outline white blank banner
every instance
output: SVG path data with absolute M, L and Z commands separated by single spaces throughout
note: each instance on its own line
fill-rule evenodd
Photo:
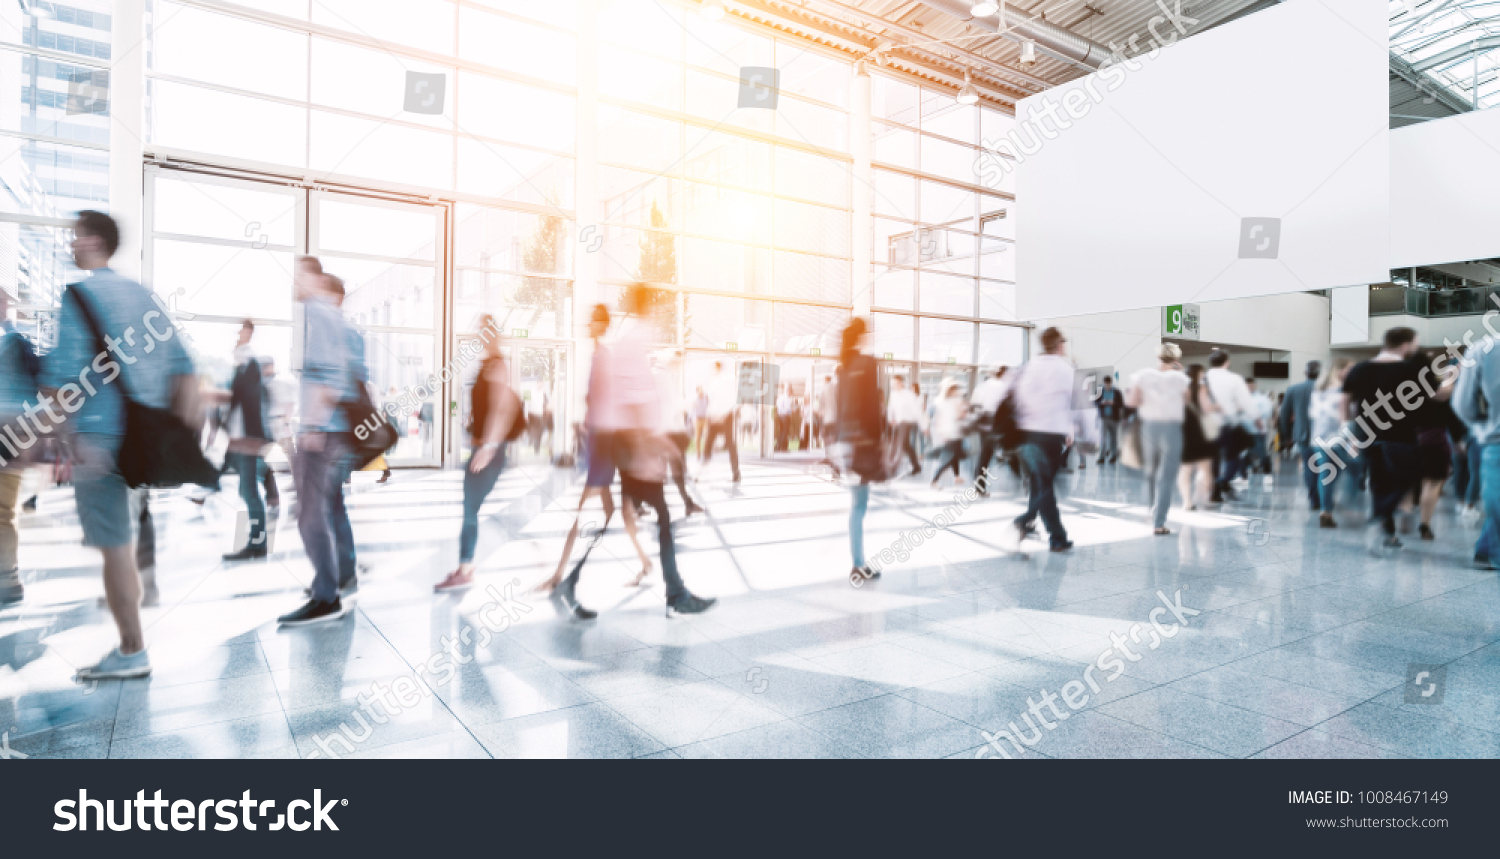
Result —
M 1391 132 L 1391 268 L 1495 258 L 1500 255 L 1500 231 L 1495 228 L 1496 209 L 1500 196 L 1500 110 L 1485 110 L 1405 127 Z
M 1370 291 L 1368 285 L 1333 289 L 1331 293 L 1330 345 L 1349 344 L 1366 344 L 1369 339 L 1369 297 Z
M 1123 63 L 1019 102 L 1015 147 L 1022 149 L 1017 188 L 1018 315 L 1034 319 L 1381 282 L 1388 278 L 1389 178 L 1387 7 L 1381 0 L 1293 0 L 1176 43 L 1129 71 Z M 1163 38 L 1172 29 L 1157 23 Z

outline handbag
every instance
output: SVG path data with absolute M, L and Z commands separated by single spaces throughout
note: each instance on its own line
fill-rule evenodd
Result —
M 1013 451 L 1024 442 L 1025 434 L 1019 427 L 1017 414 L 1016 393 L 1022 375 L 1024 371 L 1024 367 L 1017 371 L 1015 380 L 1010 384 L 1000 404 L 995 413 L 992 427 L 999 448 L 1004 451 Z
M 361 470 L 394 446 L 399 439 L 399 434 L 383 413 L 375 407 L 368 385 L 355 379 L 356 397 L 339 404 L 346 416 L 353 436 L 351 469 L 356 471 Z
M 128 487 L 174 488 L 187 484 L 194 484 L 215 490 L 219 489 L 219 470 L 206 459 L 198 444 L 198 434 L 168 409 L 155 408 L 139 402 L 132 393 L 127 380 L 128 374 L 122 371 L 118 379 L 126 404 L 124 437 L 118 456 L 118 467 Z M 70 286 L 65 294 L 73 296 L 93 334 L 101 354 L 105 351 L 105 339 L 97 320 L 81 290 Z

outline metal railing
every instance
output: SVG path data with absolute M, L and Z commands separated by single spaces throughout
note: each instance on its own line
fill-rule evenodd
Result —
M 1500 311 L 1500 286 L 1492 286 L 1439 290 L 1413 288 L 1396 285 L 1372 286 L 1370 293 L 1370 315 L 1411 315 L 1425 317 L 1439 317 L 1483 314 L 1492 309 Z

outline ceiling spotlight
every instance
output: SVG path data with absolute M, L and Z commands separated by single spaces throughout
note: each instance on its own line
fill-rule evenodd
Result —
M 978 92 L 971 82 L 971 75 L 970 70 L 966 68 L 964 75 L 964 84 L 960 89 L 956 97 L 956 101 L 960 104 L 967 105 L 973 105 L 979 101 L 979 96 Z
M 1036 63 L 1037 59 L 1035 42 L 1027 41 L 1023 43 L 1020 56 L 1020 63 L 1024 66 L 1030 66 Z
M 727 13 L 722 0 L 703 0 L 699 8 L 699 13 L 702 18 L 709 21 L 722 21 Z
M 989 0 L 980 0 L 980 2 L 975 2 L 971 7 L 971 15 L 975 17 L 986 17 L 994 15 L 998 12 L 1000 3 L 994 2 L 989 2 Z

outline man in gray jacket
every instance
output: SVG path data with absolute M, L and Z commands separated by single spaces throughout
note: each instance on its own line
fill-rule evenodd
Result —
M 1280 434 L 1283 446 L 1290 440 L 1297 447 L 1297 458 L 1308 493 L 1311 510 L 1320 511 L 1318 491 L 1318 475 L 1307 466 L 1311 456 L 1311 421 L 1310 414 L 1311 396 L 1321 369 L 1321 362 L 1314 360 L 1306 364 L 1306 380 L 1289 386 L 1278 420 Z

